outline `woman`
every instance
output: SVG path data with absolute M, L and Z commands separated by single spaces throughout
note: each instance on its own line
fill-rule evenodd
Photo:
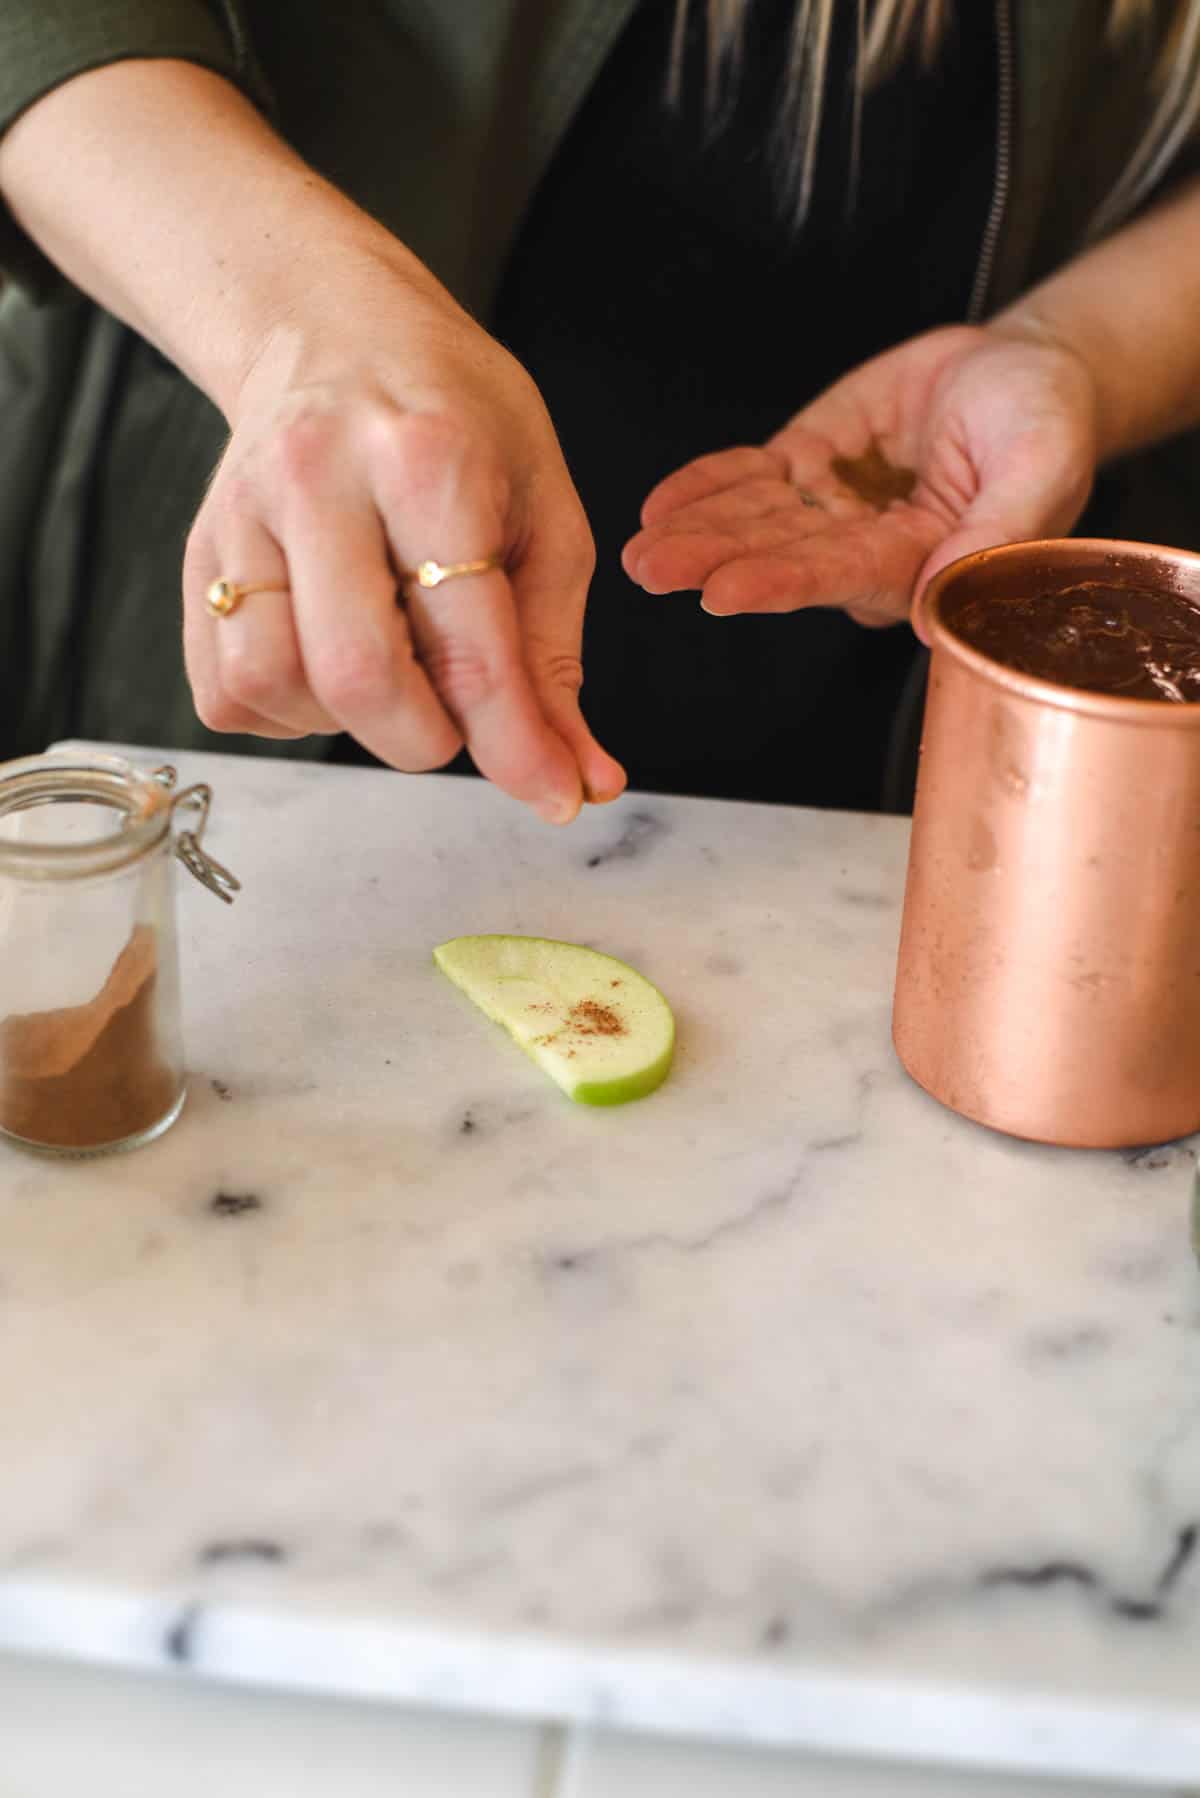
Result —
M 3 0 L 0 16 L 0 186 L 13 216 L 3 255 L 15 278 L 0 314 L 0 610 L 10 752 L 64 732 L 201 744 L 174 644 L 176 573 L 184 538 L 184 639 L 191 692 L 204 725 L 268 747 L 339 731 L 398 769 L 439 767 L 465 745 L 482 773 L 556 823 L 618 793 L 625 777 L 579 711 L 580 636 L 597 522 L 602 570 L 588 620 L 589 713 L 642 785 L 846 805 L 877 802 L 889 720 L 911 659 L 911 637 L 861 629 L 906 618 L 914 587 L 952 557 L 986 543 L 1071 529 L 1102 463 L 1118 464 L 1100 528 L 1184 542 L 1195 529 L 1193 446 L 1122 460 L 1200 421 L 1199 198 L 1184 153 L 1200 90 L 1198 0 L 1006 0 L 952 10 L 945 0 L 714 3 L 712 20 L 667 0 L 446 0 L 332 8 L 307 0 L 72 0 L 45 22 L 37 0 Z M 693 589 L 724 624 L 644 596 Z M 425 562 L 490 565 L 423 587 L 413 574 Z

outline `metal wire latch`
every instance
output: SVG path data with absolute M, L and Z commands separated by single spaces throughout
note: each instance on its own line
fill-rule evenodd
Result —
M 175 854 L 192 876 L 225 903 L 231 904 L 235 893 L 241 890 L 241 882 L 201 846 L 212 800 L 212 788 L 206 783 L 196 783 L 175 794 L 171 810 L 174 820 L 184 808 L 189 808 L 195 813 L 195 822 L 191 828 L 179 831 L 174 840 Z M 168 790 L 174 790 L 178 772 L 172 767 L 165 765 L 153 771 L 152 777 Z

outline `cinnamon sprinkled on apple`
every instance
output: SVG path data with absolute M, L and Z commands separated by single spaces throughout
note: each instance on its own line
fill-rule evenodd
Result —
M 625 1034 L 626 1027 L 623 1021 L 615 1011 L 593 999 L 585 999 L 573 1006 L 569 1014 L 569 1025 L 580 1035 L 592 1035 L 613 1036 Z

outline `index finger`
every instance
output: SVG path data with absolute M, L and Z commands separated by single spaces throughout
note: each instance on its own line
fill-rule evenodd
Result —
M 643 502 L 640 519 L 644 526 L 656 523 L 677 509 L 749 480 L 789 479 L 789 467 L 786 457 L 778 451 L 758 446 L 741 446 L 708 454 L 688 463 L 658 483 Z

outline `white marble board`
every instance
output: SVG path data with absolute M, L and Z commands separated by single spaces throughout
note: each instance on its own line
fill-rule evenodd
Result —
M 558 833 L 478 782 L 189 755 L 180 772 L 216 787 L 211 847 L 246 883 L 231 911 L 180 877 L 191 1095 L 181 1123 L 158 1146 L 96 1163 L 45 1162 L 0 1148 L 0 1646 L 287 1687 L 854 1754 L 1169 1784 L 1200 1774 L 1200 1280 L 1187 1240 L 1194 1145 L 1107 1156 L 1031 1148 L 959 1121 L 912 1087 L 893 1060 L 887 1022 L 908 828 L 903 821 L 634 795 Z M 434 942 L 485 929 L 591 941 L 632 961 L 666 990 L 680 1017 L 679 1065 L 659 1095 L 613 1112 L 574 1108 L 430 966 Z

